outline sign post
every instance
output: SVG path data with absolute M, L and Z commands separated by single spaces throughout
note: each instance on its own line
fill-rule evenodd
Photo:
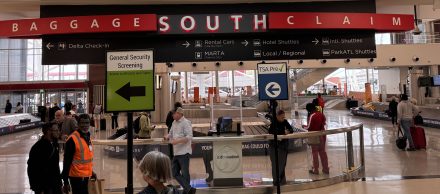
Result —
M 278 150 L 277 123 L 276 118 L 276 110 L 277 104 L 276 100 L 288 100 L 288 95 L 287 68 L 287 63 L 263 63 L 257 65 L 258 75 L 258 80 L 259 100 L 270 100 L 271 112 L 272 116 L 271 127 L 270 131 L 274 131 L 274 138 L 275 160 L 275 165 L 275 171 L 276 177 L 272 177 L 277 188 L 277 194 L 280 194 L 279 165 Z
M 133 118 L 133 111 L 150 111 L 154 110 L 154 73 L 153 50 L 141 50 L 139 51 L 117 51 L 107 52 L 106 92 L 105 105 L 106 112 L 127 112 L 127 121 L 128 125 L 127 140 L 127 186 L 124 193 L 133 194 L 133 130 L 132 126 Z

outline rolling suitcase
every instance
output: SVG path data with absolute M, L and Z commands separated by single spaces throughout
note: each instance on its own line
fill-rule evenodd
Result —
M 105 118 L 101 118 L 100 121 L 100 130 L 106 130 L 106 119 Z
M 426 139 L 424 129 L 421 127 L 411 127 L 410 130 L 414 145 L 415 148 L 418 149 L 426 149 Z

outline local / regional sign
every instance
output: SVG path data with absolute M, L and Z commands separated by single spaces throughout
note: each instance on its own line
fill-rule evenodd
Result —
M 267 64 L 263 63 L 257 65 L 258 77 L 259 100 L 288 100 L 288 89 L 287 68 L 287 63 L 271 63 Z
M 123 111 L 150 111 L 154 110 L 154 75 L 153 50 L 144 50 L 142 51 L 123 51 L 107 52 L 107 63 L 106 86 L 106 112 Z

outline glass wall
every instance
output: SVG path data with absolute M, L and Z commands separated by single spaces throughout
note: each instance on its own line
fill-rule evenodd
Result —
M 218 71 L 219 91 L 220 98 L 224 98 L 232 96 L 239 96 L 241 89 L 245 90 L 243 94 L 249 96 L 256 95 L 256 83 L 255 70 L 238 70 L 234 71 Z M 199 87 L 199 95 L 202 100 L 208 98 L 208 88 L 216 86 L 216 71 L 208 71 L 204 72 L 181 72 L 182 96 L 185 96 L 184 90 L 185 82 L 185 75 L 187 75 L 188 85 L 188 93 L 189 101 L 194 98 L 194 87 Z
M 21 81 L 39 81 L 62 80 L 86 80 L 87 78 L 88 65 L 84 64 L 57 65 L 43 66 L 42 63 L 42 39 L 0 39 L 0 82 Z

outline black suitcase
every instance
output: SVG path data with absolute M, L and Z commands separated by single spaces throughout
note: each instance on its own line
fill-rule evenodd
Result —
M 101 118 L 100 121 L 100 130 L 106 130 L 106 119 L 105 118 Z

